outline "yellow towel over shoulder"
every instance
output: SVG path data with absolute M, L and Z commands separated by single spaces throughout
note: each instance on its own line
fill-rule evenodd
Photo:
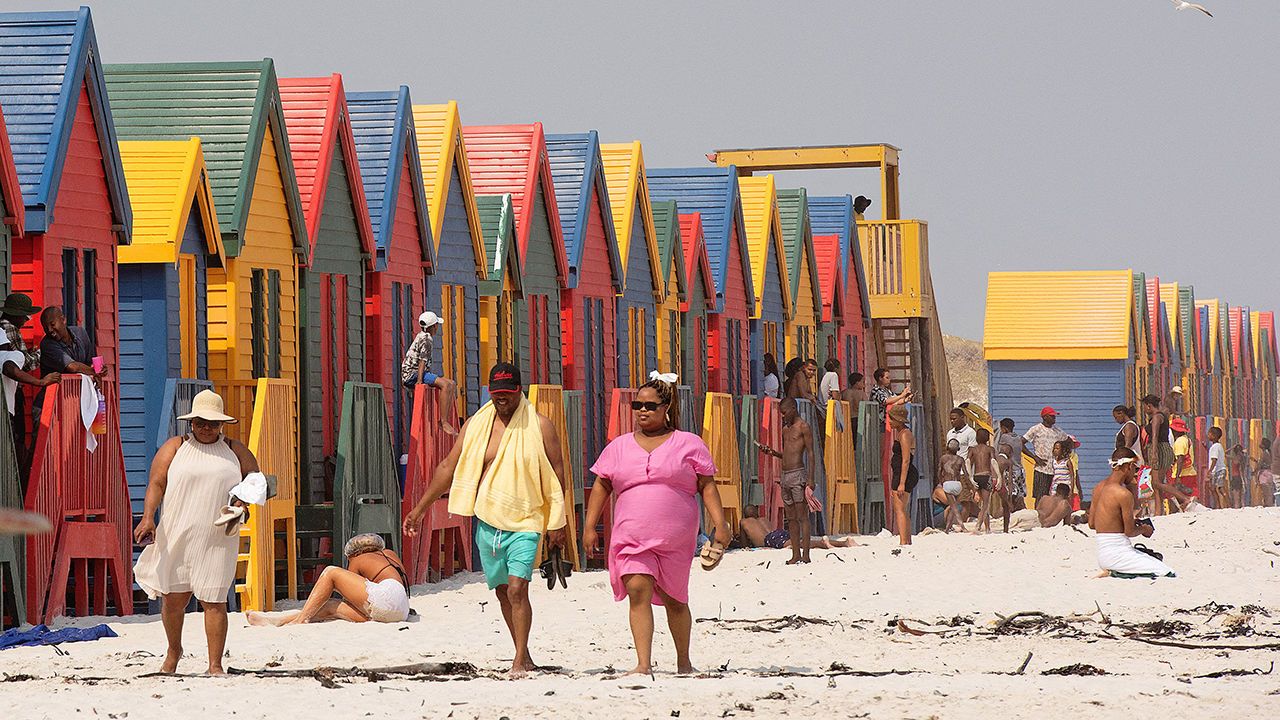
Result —
M 491 403 L 485 404 L 471 419 L 462 440 L 463 444 L 450 493 L 448 508 L 450 513 L 477 517 L 497 529 L 512 532 L 536 532 L 563 527 L 566 523 L 562 487 L 545 453 L 541 426 L 536 412 L 527 398 L 523 398 L 504 432 L 495 457 L 487 472 L 483 472 L 485 454 L 497 412 Z

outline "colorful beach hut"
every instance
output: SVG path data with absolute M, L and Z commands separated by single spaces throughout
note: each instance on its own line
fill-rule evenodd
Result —
M 818 358 L 820 367 L 827 358 L 826 348 L 822 348 L 820 358 L 818 330 L 822 309 L 821 286 L 818 280 L 814 246 L 809 216 L 806 189 L 777 189 L 777 200 L 782 239 L 785 251 L 792 313 L 787 328 L 787 357 Z
M 457 101 L 442 104 L 415 105 L 412 111 L 435 248 L 434 280 L 428 285 L 427 306 L 445 320 L 438 342 L 443 373 L 457 382 L 464 416 L 479 407 L 480 391 L 489 368 L 481 366 L 479 347 L 479 282 L 488 277 L 484 244 L 463 137 Z
M 649 372 L 657 367 L 657 312 L 665 298 L 665 287 L 659 264 L 657 242 L 645 172 L 641 143 L 635 141 L 630 143 L 604 144 L 601 149 L 612 212 L 624 274 L 624 288 L 617 301 L 616 346 L 618 357 L 618 386 L 635 388 L 647 381 Z
M 690 386 L 697 397 L 708 391 L 708 345 L 708 313 L 716 307 L 716 291 L 708 258 L 700 213 L 683 213 L 678 216 L 684 260 L 683 267 L 687 275 L 685 282 L 686 298 L 681 304 L 683 338 L 682 383 Z
M 134 218 L 132 244 L 119 248 L 120 370 L 121 430 L 126 473 L 134 514 L 141 513 L 151 460 L 161 441 L 166 384 L 179 378 L 208 380 L 208 268 L 226 266 L 212 190 L 199 138 L 182 141 L 122 141 L 119 146 Z
M 745 233 L 753 278 L 752 285 L 758 289 L 752 315 L 750 360 L 753 394 L 762 387 L 763 376 L 762 355 L 770 352 L 776 359 L 780 369 L 791 356 L 787 355 L 786 328 L 793 315 L 789 277 L 778 209 L 774 175 L 768 175 L 738 178 L 741 190 Z
M 609 403 L 618 375 L 618 357 L 615 351 L 616 298 L 623 290 L 623 273 L 598 136 L 595 130 L 584 133 L 548 135 L 546 139 L 547 151 L 564 240 L 568 273 L 561 304 L 561 331 L 563 362 L 562 386 L 566 389 L 583 391 L 584 464 L 588 468 L 604 447 Z
M 1110 410 L 1118 403 L 1132 404 L 1135 399 L 1132 381 L 1136 361 L 1135 350 L 1133 272 L 1121 271 L 1041 272 L 996 272 L 989 275 L 985 319 L 984 352 L 988 367 L 990 409 L 993 417 L 1011 417 L 1021 429 L 1039 423 L 1039 410 L 1048 404 L 1062 414 L 1058 426 L 1079 440 L 1080 478 L 1087 497 L 1095 484 L 1109 473 L 1108 460 L 1113 449 L 1116 429 Z M 1034 296 L 1052 307 L 1072 308 L 1050 326 L 1025 311 L 1025 299 Z
M 736 167 L 709 168 L 649 169 L 646 174 L 652 200 L 675 200 L 683 213 L 697 213 L 700 217 L 709 264 L 715 286 L 715 303 L 709 310 L 707 341 L 708 347 L 708 386 L 711 391 L 737 395 L 750 393 L 751 378 L 747 359 L 749 355 L 749 319 L 756 301 L 744 229 L 743 210 Z
M 25 228 L 21 238 L 12 240 L 10 290 L 27 293 L 38 306 L 62 306 L 69 324 L 82 326 L 110 367 L 118 368 L 117 279 L 116 246 L 129 243 L 132 215 L 118 151 L 115 125 L 103 82 L 102 67 L 89 9 L 68 12 L 0 14 L 0 45 L 13 72 L 0 74 L 0 96 L 23 200 Z M 28 345 L 37 344 L 42 333 L 37 321 L 24 328 Z
M 868 297 L 861 245 L 851 196 L 811 196 L 807 198 L 812 232 L 816 235 L 837 235 L 840 243 L 840 281 L 844 287 L 843 321 L 823 345 L 828 346 L 833 342 L 845 373 L 857 371 L 868 375 L 874 364 L 875 352 L 868 341 L 868 330 L 871 326 L 870 306 Z
M 72 409 L 81 407 L 81 383 L 73 376 L 44 391 L 40 417 L 31 418 L 31 404 L 15 409 L 10 421 L 24 423 L 27 447 L 17 448 L 24 472 L 19 480 L 26 506 L 49 517 L 53 531 L 8 546 L 14 553 L 25 550 L 27 622 L 45 622 L 63 613 L 70 585 L 77 615 L 105 614 L 109 607 L 121 615 L 131 612 L 129 554 L 131 521 L 119 439 L 117 246 L 130 243 L 132 219 L 112 114 L 103 80 L 101 57 L 88 7 L 76 12 L 0 13 L 0 54 L 5 60 L 0 74 L 0 93 L 13 163 L 0 160 L 6 216 L 0 226 L 13 229 L 21 218 L 21 234 L 9 230 L 8 290 L 27 293 L 36 305 L 62 307 L 69 324 L 83 326 L 93 346 L 91 354 L 103 356 L 111 372 L 100 388 L 107 405 L 106 433 L 92 453 L 85 448 L 90 437 Z M 23 328 L 27 345 L 34 348 L 43 334 L 38 321 Z M 12 575 L 17 558 L 10 554 L 5 564 Z M 3 490 L 7 503 L 13 489 L 11 481 Z
M 841 248 L 838 235 L 813 235 L 814 258 L 821 302 L 818 317 L 818 346 L 823 358 L 835 358 L 841 361 L 842 386 L 848 373 L 856 370 L 845 364 L 843 358 L 846 353 L 840 344 L 845 322 L 861 323 L 861 318 L 845 318 L 845 288 L 841 271 Z M 849 353 L 856 359 L 856 352 L 851 349 Z
M 434 249 L 408 86 L 389 91 L 349 93 L 347 97 L 355 145 L 376 248 L 375 271 L 366 283 L 366 378 L 383 386 L 386 391 L 394 452 L 397 458 L 408 451 L 413 393 L 402 385 L 400 369 L 405 353 L 419 330 L 417 318 L 425 310 L 426 276 L 434 269 Z
M 519 271 L 519 255 L 515 232 L 515 211 L 511 195 L 477 195 L 476 201 L 486 252 L 488 266 L 488 278 L 480 283 L 480 352 L 483 367 L 491 367 L 499 361 L 515 363 L 518 332 L 516 324 L 516 312 L 523 297 L 522 275 Z
M 296 589 L 296 506 L 299 490 L 298 388 L 299 384 L 299 266 L 309 263 L 310 247 L 272 59 L 247 62 L 107 65 L 107 86 L 119 135 L 126 140 L 183 140 L 200 137 L 216 207 L 226 261 L 223 267 L 208 267 L 209 378 L 240 424 L 227 426 L 227 434 L 245 442 L 255 454 L 264 473 L 276 477 L 277 495 L 240 530 L 249 547 L 243 584 L 237 584 L 243 609 L 271 609 L 278 582 L 293 596 Z M 277 537 L 281 540 L 283 568 L 276 567 Z
M 560 293 L 568 281 L 568 269 L 556 197 L 541 122 L 526 125 L 468 126 L 462 129 L 471 170 L 473 187 L 477 195 L 511 194 L 514 213 L 514 227 L 519 255 L 523 299 L 516 300 L 514 325 L 517 332 L 515 354 L 526 384 L 561 384 L 562 368 Z
M 302 492 L 308 503 L 324 500 L 327 469 L 336 464 L 338 426 L 344 383 L 365 379 L 365 273 L 374 269 L 375 246 L 361 179 L 342 77 L 336 73 L 326 77 L 280 79 L 281 100 L 307 233 L 309 262 L 300 271 L 299 343 L 301 480 Z
M 670 200 L 652 203 L 654 225 L 658 248 L 659 272 L 665 287 L 665 297 L 657 312 L 657 369 L 666 372 L 681 372 L 684 354 L 684 317 L 682 306 L 688 302 L 687 286 L 688 274 L 685 269 L 682 236 L 677 202 Z

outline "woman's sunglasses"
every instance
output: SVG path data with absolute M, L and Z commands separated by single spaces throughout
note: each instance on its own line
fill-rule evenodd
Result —
M 631 401 L 631 409 L 634 411 L 641 411 L 641 410 L 653 412 L 668 404 L 666 403 L 653 402 Z

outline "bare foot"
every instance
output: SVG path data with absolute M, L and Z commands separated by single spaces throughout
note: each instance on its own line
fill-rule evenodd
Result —
M 175 672 L 182 655 L 182 648 L 179 647 L 168 651 L 160 669 L 161 673 L 171 674 Z
M 807 554 L 803 556 L 802 557 L 800 561 L 803 564 L 808 564 L 812 562 L 810 558 Z
M 225 676 L 226 672 L 220 663 L 215 664 L 211 664 L 206 673 L 209 676 Z
M 257 611 L 248 611 L 246 614 L 246 622 L 251 626 L 261 627 L 266 626 L 275 626 L 279 624 L 278 619 L 271 618 L 265 613 Z
M 1109 577 L 1111 573 L 1109 570 L 1102 570 L 1099 574 L 1094 577 L 1097 578 L 1102 578 Z
M 689 661 L 679 662 L 677 668 L 677 675 L 690 675 L 698 672 L 696 668 Z
M 795 557 L 785 562 L 786 565 L 793 565 L 801 563 L 801 558 Z
M 621 676 L 624 677 L 634 675 L 639 675 L 652 676 L 652 667 L 648 665 L 642 665 L 638 664 L 636 667 Z

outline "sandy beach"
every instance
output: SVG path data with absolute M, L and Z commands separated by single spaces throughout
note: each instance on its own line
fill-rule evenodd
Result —
M 414 589 L 412 603 L 420 621 L 396 625 L 334 623 L 290 628 L 254 628 L 232 614 L 226 666 L 247 670 L 370 667 L 449 661 L 472 663 L 477 671 L 450 678 L 362 677 L 323 683 L 314 678 L 139 677 L 157 669 L 165 646 L 158 616 L 107 620 L 121 637 L 55 648 L 21 648 L 0 652 L 0 718 L 157 717 L 178 710 L 218 716 L 289 718 L 317 717 L 546 718 L 664 718 L 820 716 L 840 718 L 1141 717 L 1242 718 L 1280 707 L 1280 674 L 1266 674 L 1280 655 L 1280 510 L 1245 509 L 1158 518 L 1151 546 L 1162 551 L 1180 577 L 1156 581 L 1096 579 L 1093 540 L 1068 527 L 984 536 L 927 535 L 901 551 L 889 536 L 860 539 L 864 546 L 815 553 L 811 566 L 784 566 L 788 550 L 733 551 L 713 573 L 694 571 L 691 595 L 695 619 L 693 657 L 702 674 L 694 678 L 673 676 L 674 653 L 659 613 L 655 677 L 617 677 L 634 663 L 624 604 L 613 602 L 604 572 L 574 575 L 567 591 L 536 586 L 533 658 L 561 669 L 513 682 L 502 677 L 512 652 L 493 597 L 477 573 Z M 205 667 L 201 615 L 191 615 L 185 628 L 187 658 L 179 672 L 196 673 Z M 1138 631 L 1147 641 L 1205 645 L 1271 645 L 1267 650 L 1187 649 L 1153 644 L 1129 637 L 1138 625 L 1164 620 L 1170 623 Z M 1087 665 L 1106 675 L 1045 674 L 1075 665 Z M 1067 620 L 1027 616 L 1011 621 L 997 634 L 1002 617 L 1033 610 Z

